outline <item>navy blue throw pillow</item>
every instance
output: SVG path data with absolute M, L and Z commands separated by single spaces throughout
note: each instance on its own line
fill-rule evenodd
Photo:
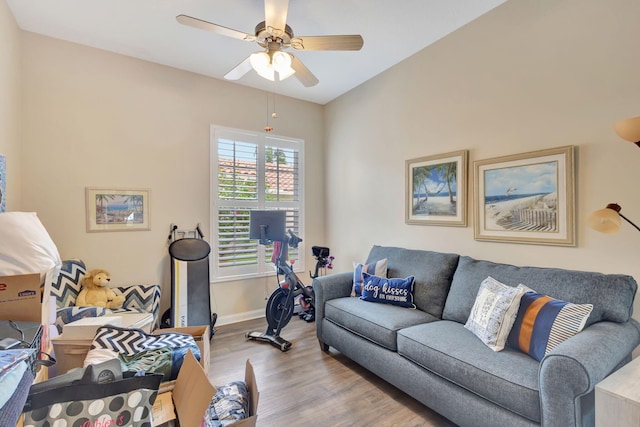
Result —
M 416 308 L 413 302 L 413 296 L 414 276 L 410 276 L 406 278 L 387 278 L 371 275 L 367 273 L 363 273 L 363 289 L 360 298 L 365 301 L 390 304 L 408 308 Z

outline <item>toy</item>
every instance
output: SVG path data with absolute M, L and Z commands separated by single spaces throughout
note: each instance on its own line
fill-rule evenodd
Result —
M 76 302 L 76 306 L 95 306 L 113 309 L 121 308 L 125 298 L 117 295 L 108 286 L 111 279 L 108 271 L 101 269 L 93 269 L 86 273 L 82 281 L 82 289 L 78 295 Z

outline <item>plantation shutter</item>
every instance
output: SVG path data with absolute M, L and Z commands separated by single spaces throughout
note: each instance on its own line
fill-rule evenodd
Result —
M 243 276 L 273 274 L 274 270 L 271 263 L 272 246 L 258 245 L 258 241 L 249 239 L 249 229 L 250 211 L 256 209 L 286 210 L 286 228 L 299 236 L 302 232 L 301 208 L 302 204 L 301 141 L 280 138 L 214 127 L 212 134 L 212 198 L 213 202 L 212 235 L 216 237 L 213 247 L 213 280 Z M 300 248 L 289 250 L 289 259 L 297 259 L 295 267 L 304 268 L 302 259 L 298 260 Z

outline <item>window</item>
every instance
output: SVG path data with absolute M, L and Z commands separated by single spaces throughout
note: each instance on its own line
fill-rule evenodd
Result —
M 249 239 L 250 210 L 286 210 L 287 229 L 304 239 L 303 214 L 303 140 L 212 126 L 211 135 L 212 221 L 212 249 L 213 280 L 221 280 L 246 276 L 261 276 L 275 273 L 271 262 L 272 246 L 259 245 L 257 241 Z M 302 243 L 298 249 L 289 249 L 289 259 L 296 259 L 295 270 L 304 270 L 303 259 L 297 255 L 304 253 Z

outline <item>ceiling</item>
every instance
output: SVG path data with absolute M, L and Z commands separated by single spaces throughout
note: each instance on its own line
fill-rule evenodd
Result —
M 6 0 L 20 29 L 169 66 L 220 79 L 253 52 L 261 50 L 257 44 L 227 37 L 179 24 L 174 17 L 185 14 L 253 35 L 255 25 L 264 20 L 264 0 Z M 251 71 L 235 83 L 320 104 L 324 104 L 366 81 L 506 1 L 502 0 L 401 0 L 393 2 L 385 0 L 290 0 L 287 21 L 296 36 L 359 34 L 365 39 L 361 51 L 296 51 L 290 49 L 320 81 L 316 86 L 306 88 L 294 77 L 277 83 L 266 80 Z

